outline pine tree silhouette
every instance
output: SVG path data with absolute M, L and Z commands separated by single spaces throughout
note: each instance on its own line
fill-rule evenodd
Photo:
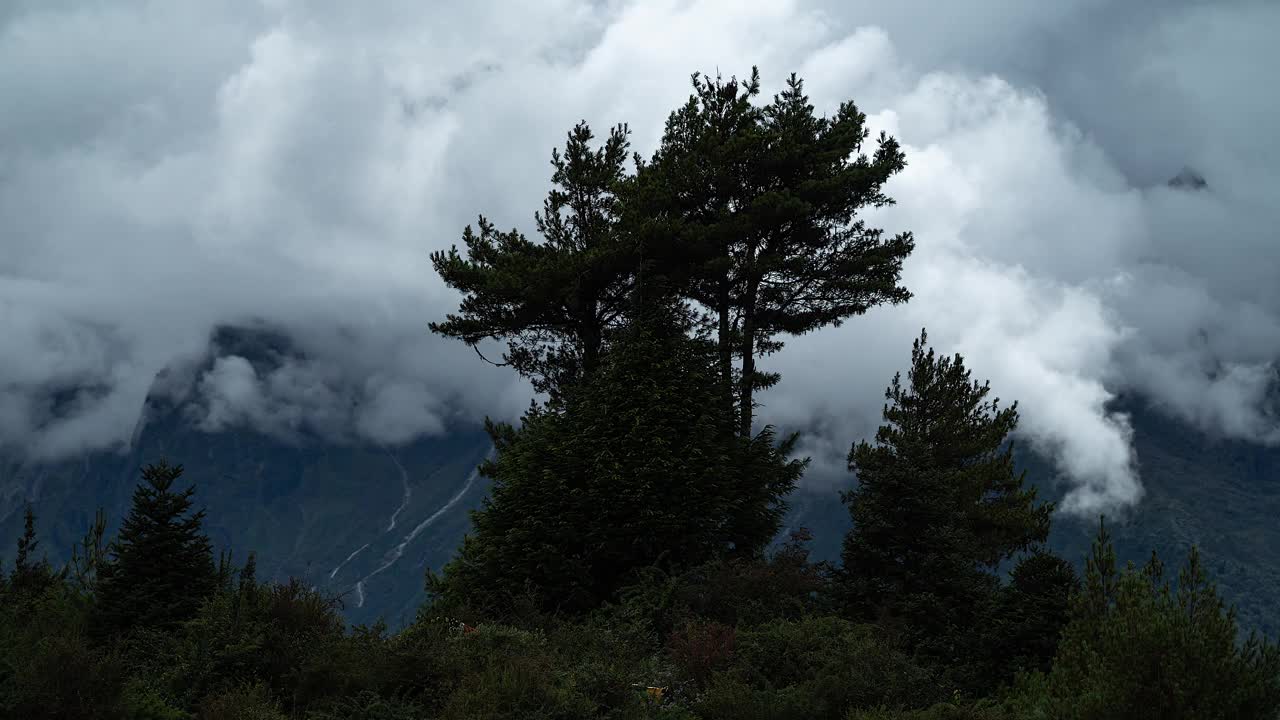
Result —
M 162 461 L 142 469 L 142 482 L 134 491 L 131 510 L 111 548 L 110 561 L 100 570 L 99 595 L 93 626 L 96 634 L 105 637 L 123 633 L 140 626 L 167 627 L 192 617 L 206 597 L 215 590 L 217 579 L 210 540 L 201 531 L 205 511 L 191 512 L 194 486 L 178 493 L 172 488 L 184 469 Z

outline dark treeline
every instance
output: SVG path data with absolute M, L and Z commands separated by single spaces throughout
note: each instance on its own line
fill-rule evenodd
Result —
M 846 504 L 854 522 L 838 565 L 810 561 L 807 532 L 776 542 L 789 498 L 808 461 L 793 457 L 797 439 L 760 422 L 757 394 L 781 380 L 762 363 L 787 337 L 841 324 L 871 308 L 910 300 L 900 278 L 911 234 L 887 235 L 859 213 L 892 202 L 883 188 L 907 161 L 896 140 L 883 134 L 871 142 L 865 118 L 851 102 L 818 117 L 794 75 L 779 95 L 759 102 L 759 81 L 694 77 L 690 101 L 670 114 L 659 148 L 649 159 L 631 156 L 626 126 L 613 128 L 599 148 L 585 123 L 573 128 L 563 152 L 552 151 L 553 186 L 534 222 L 541 240 L 501 231 L 483 217 L 463 234 L 464 247 L 431 256 L 442 279 L 464 297 L 458 311 L 430 327 L 477 348 L 477 354 L 528 377 L 540 395 L 518 424 L 487 423 L 497 451 L 480 469 L 493 482 L 470 533 L 440 574 L 428 573 L 428 599 L 415 620 L 391 634 L 384 625 L 346 627 L 339 602 L 294 581 L 257 579 L 253 557 L 216 556 L 180 467 L 161 462 L 144 468 L 129 515 L 111 540 L 101 513 L 70 560 L 60 569 L 41 559 L 37 518 L 29 513 L 13 567 L 0 573 L 0 716 L 7 718 L 409 720 L 426 718 L 1275 718 L 1280 716 L 1280 651 L 1256 636 L 1239 643 L 1234 611 L 1224 606 L 1193 550 L 1174 580 L 1158 559 L 1120 565 L 1102 523 L 1081 579 L 1071 563 L 1043 548 L 1053 514 L 1014 465 L 1011 437 L 1019 421 L 1016 403 L 1003 407 L 988 385 L 972 378 L 962 356 L 936 356 L 922 330 L 904 376 L 892 377 L 876 436 L 852 443 L 848 466 L 857 483 L 833 500 Z M 481 345 L 505 345 L 500 359 L 485 357 Z

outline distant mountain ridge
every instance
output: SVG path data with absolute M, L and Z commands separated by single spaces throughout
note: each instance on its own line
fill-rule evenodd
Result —
M 277 579 L 295 577 L 343 599 L 346 616 L 355 623 L 383 618 L 396 627 L 411 619 L 424 598 L 423 577 L 428 568 L 438 569 L 450 558 L 470 526 L 469 511 L 479 506 L 489 486 L 474 470 L 492 447 L 480 426 L 454 428 L 451 433 L 389 448 L 370 443 L 335 443 L 312 435 L 288 440 L 241 427 L 206 433 L 195 426 L 191 393 L 174 392 L 173 384 L 193 383 L 214 361 L 212 356 L 199 365 L 159 376 L 128 453 L 96 452 L 54 464 L 32 464 L 0 456 L 0 559 L 11 560 L 26 498 L 34 501 L 43 546 L 53 560 L 62 561 L 90 523 L 97 507 L 105 508 L 113 531 L 127 511 L 141 465 L 163 458 L 186 466 L 185 479 L 198 485 L 197 503 L 209 510 L 205 527 L 219 549 L 231 549 L 240 562 L 251 549 L 257 553 L 259 574 Z M 1147 495 L 1136 508 L 1109 522 L 1121 559 L 1143 562 L 1154 548 L 1174 574 L 1192 543 L 1199 544 L 1207 566 L 1228 600 L 1239 604 L 1241 624 L 1277 636 L 1280 628 L 1280 449 L 1210 437 L 1139 399 L 1128 398 L 1115 405 L 1133 416 L 1135 446 Z M 814 556 L 835 561 L 850 521 L 835 489 L 819 493 L 800 490 L 793 497 L 787 528 L 807 526 L 814 532 Z M 264 368 L 290 352 L 287 339 L 266 331 L 223 330 L 214 336 L 218 356 L 236 355 Z M 1080 565 L 1098 521 L 1056 517 L 1050 547 Z M 1050 462 L 1024 451 L 1019 462 L 1046 499 L 1059 499 L 1064 491 Z

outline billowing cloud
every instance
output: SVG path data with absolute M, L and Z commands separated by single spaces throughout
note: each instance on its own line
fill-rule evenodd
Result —
M 247 359 L 235 354 L 217 357 L 210 368 L 199 376 L 196 384 L 197 398 L 185 405 L 190 420 L 204 432 L 218 432 L 245 426 L 289 442 L 309 435 L 340 443 L 362 440 L 394 444 L 402 443 L 424 434 L 440 434 L 447 430 L 442 413 L 447 408 L 424 383 L 376 375 L 357 385 L 341 366 L 303 363 L 291 358 L 262 373 Z
M 849 443 L 873 432 L 888 382 L 922 326 L 939 352 L 959 352 L 1005 401 L 1019 400 L 1024 438 L 1054 458 L 1073 487 L 1065 506 L 1080 511 L 1137 502 L 1142 492 L 1126 419 L 1107 409 L 1116 393 L 1134 391 L 1207 430 L 1265 442 L 1277 441 L 1273 362 L 1280 352 L 1279 209 L 1273 199 L 1280 186 L 1280 95 L 1263 92 L 1265 68 L 1280 65 L 1269 29 L 1280 26 L 1280 8 L 1268 2 L 1168 2 L 1154 9 L 1114 0 L 1031 3 L 989 0 L 952 7 L 922 0 L 893 3 L 569 0 L 529 4 L 477 2 L 445 8 L 401 1 L 364 6 L 283 0 L 195 5 L 7 2 L 0 17 L 0 442 L 47 458 L 127 442 L 158 371 L 170 366 L 165 392 L 193 392 L 198 423 L 211 430 L 244 424 L 279 433 L 312 432 L 397 444 L 485 414 L 512 417 L 528 402 L 527 385 L 424 329 L 458 301 L 429 268 L 428 252 L 451 245 L 477 213 L 528 231 L 547 186 L 549 152 L 579 118 L 599 128 L 627 121 L 642 155 L 655 148 L 666 114 L 686 98 L 692 70 L 743 74 L 760 64 L 768 93 L 799 71 L 821 112 L 849 98 L 904 143 L 910 166 L 889 187 L 899 203 L 874 215 L 888 230 L 914 230 L 919 246 L 904 272 L 914 300 L 793 341 L 768 363 L 785 373 L 782 384 L 763 396 L 763 420 L 810 430 L 814 483 L 841 477 Z M 269 368 L 226 347 L 205 358 L 215 328 L 262 322 L 289 335 L 297 352 Z M 1205 176 L 1203 190 L 1164 186 L 1185 165 Z

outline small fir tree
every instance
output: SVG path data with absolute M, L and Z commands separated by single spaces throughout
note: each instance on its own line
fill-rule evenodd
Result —
M 17 552 L 13 569 L 10 579 L 10 587 L 14 592 L 33 594 L 39 592 L 53 581 L 55 574 L 45 558 L 36 559 L 36 554 L 40 544 L 35 527 L 35 513 L 28 503 L 24 513 L 24 531 L 17 544 Z
M 134 491 L 131 510 L 110 550 L 109 562 L 98 569 L 98 602 L 95 609 L 94 630 L 101 636 L 113 636 L 139 626 L 163 629 L 193 617 L 203 601 L 218 587 L 210 540 L 202 532 L 203 511 L 191 512 L 194 486 L 178 492 L 173 485 L 184 469 L 162 461 L 142 469 L 142 482 Z
M 1065 720 L 1110 720 L 1120 718 L 1153 718 L 1209 720 L 1243 718 L 1275 718 L 1280 710 L 1280 648 L 1253 633 L 1241 644 L 1234 608 L 1227 607 L 1206 575 L 1198 550 L 1193 546 L 1174 586 L 1165 577 L 1164 566 L 1155 553 L 1141 570 L 1132 563 L 1120 570 L 1105 522 L 1101 524 L 1087 560 L 1083 588 L 1072 597 L 1070 622 L 1066 627 L 1047 682 L 1047 704 L 1054 708 L 1053 717 Z
M 1010 574 L 1009 582 L 1001 590 L 992 620 L 987 626 L 989 645 L 987 655 L 991 661 L 990 672 L 992 679 L 1011 680 L 1020 672 L 1049 670 L 1063 630 L 1069 619 L 1071 599 L 1080 588 L 1080 580 L 1074 568 L 1068 561 L 1041 548 L 1036 549 L 1019 560 Z
M 841 589 L 848 612 L 857 617 L 886 619 L 902 627 L 910 647 L 948 667 L 977 662 L 973 632 L 996 603 L 1000 587 L 999 564 L 1047 538 L 1052 505 L 1037 502 L 1035 489 L 1024 487 L 1024 474 L 1015 471 L 1009 434 L 1017 427 L 1016 405 L 1001 409 L 998 399 L 988 399 L 990 386 L 973 381 L 960 356 L 936 357 L 924 333 L 914 342 L 907 386 L 897 374 L 886 392 L 885 424 L 879 428 L 874 443 L 860 442 L 849 454 L 849 469 L 857 474 L 858 488 L 842 494 L 855 524 L 844 541 Z

